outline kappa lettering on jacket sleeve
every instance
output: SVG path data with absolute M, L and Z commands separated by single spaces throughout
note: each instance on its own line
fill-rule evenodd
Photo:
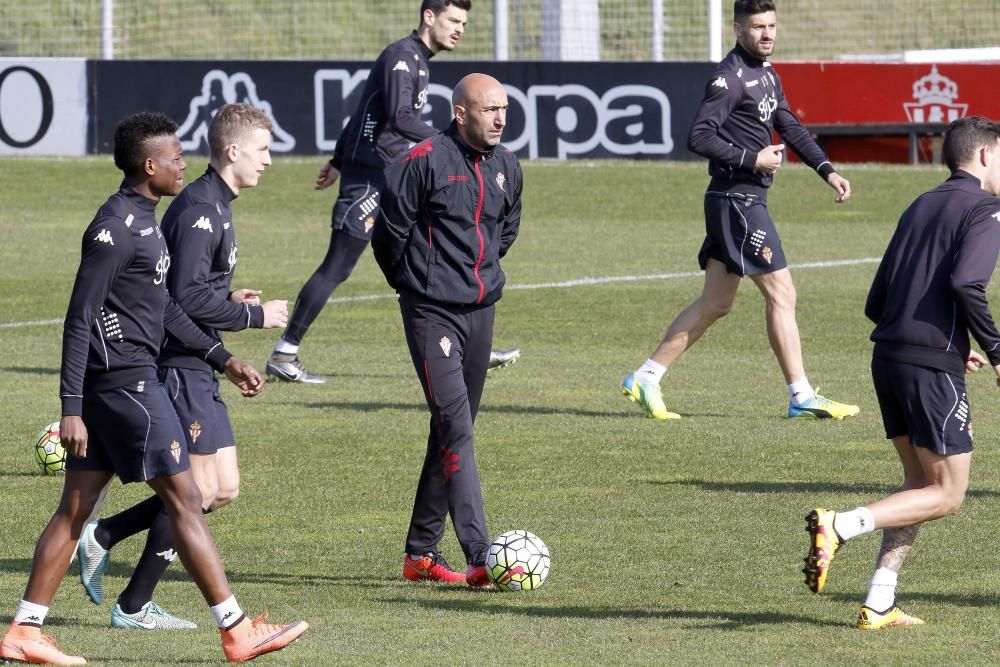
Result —
M 777 105 L 773 118 L 774 127 L 783 141 L 801 158 L 803 162 L 815 170 L 824 180 L 835 170 L 829 159 L 800 121 L 798 117 L 791 108 L 784 94 L 780 80 L 775 73 Z
M 189 349 L 197 353 L 217 371 L 221 371 L 224 364 L 232 355 L 223 347 L 221 343 L 213 340 L 192 321 L 174 299 L 168 297 L 164 312 L 164 329 Z
M 752 152 L 744 147 L 733 145 L 719 136 L 719 131 L 739 102 L 742 95 L 742 84 L 728 72 L 718 69 L 707 84 L 703 100 L 697 112 L 689 135 L 688 144 L 689 150 L 717 162 L 740 169 L 753 170 L 756 159 L 756 152 Z
M 511 154 L 513 166 L 510 171 L 511 175 L 511 191 L 508 197 L 508 207 L 502 225 L 503 225 L 500 236 L 501 243 L 499 253 L 500 258 L 504 257 L 514 242 L 519 232 L 522 205 L 521 205 L 523 186 L 523 173 L 516 158 Z
M 134 257 L 134 247 L 131 234 L 118 218 L 98 218 L 88 227 L 83 236 L 81 258 L 67 310 L 64 324 L 60 384 L 63 415 L 81 415 L 83 386 L 93 331 L 103 331 L 100 313 L 115 279 Z
M 951 277 L 951 286 L 957 302 L 966 319 L 970 332 L 993 366 L 1000 364 L 1000 333 L 990 312 L 986 295 L 986 290 L 1000 254 L 1000 204 L 993 200 L 979 205 L 973 209 L 969 217 L 969 223 L 962 234 Z
M 203 327 L 227 331 L 240 331 L 250 326 L 253 319 L 249 313 L 249 308 L 260 310 L 260 306 L 251 306 L 231 302 L 226 295 L 218 292 L 210 283 L 213 259 L 219 250 L 224 238 L 223 220 L 216 208 L 208 204 L 198 204 L 181 211 L 171 227 L 167 240 L 171 255 L 172 268 L 168 275 L 168 283 L 170 294 L 191 320 Z M 262 314 L 256 319 L 263 323 Z
M 418 221 L 430 171 L 429 156 L 434 149 L 429 139 L 412 148 L 408 155 L 385 170 L 386 183 L 382 193 L 380 214 L 373 229 L 372 248 L 377 262 L 391 287 L 396 288 L 396 278 L 402 256 Z M 428 229 L 428 243 L 433 244 L 433 231 Z

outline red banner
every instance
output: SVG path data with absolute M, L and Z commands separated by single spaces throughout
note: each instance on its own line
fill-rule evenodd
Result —
M 937 64 L 794 62 L 775 62 L 775 69 L 780 74 L 789 104 L 804 124 L 866 124 L 946 123 L 967 115 L 980 115 L 1000 120 L 1000 97 L 991 83 L 1000 80 L 1000 64 Z M 833 160 L 907 162 L 908 139 L 900 137 L 838 137 L 821 138 L 821 143 Z M 930 162 L 935 156 L 936 150 L 932 139 L 924 138 L 920 144 L 920 160 Z

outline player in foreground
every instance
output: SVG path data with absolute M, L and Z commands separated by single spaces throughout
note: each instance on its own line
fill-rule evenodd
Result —
M 162 114 L 142 113 L 127 117 L 115 128 L 114 162 L 126 177 L 120 189 L 101 207 L 83 235 L 82 255 L 65 321 L 60 392 L 62 403 L 61 438 L 69 456 L 63 492 L 57 509 L 38 541 L 25 594 L 0 644 L 0 659 L 40 664 L 85 665 L 85 658 L 65 654 L 41 628 L 86 521 L 115 473 L 123 483 L 144 481 L 163 499 L 182 563 L 201 590 L 220 629 L 224 653 L 229 661 L 244 661 L 288 645 L 308 629 L 306 622 L 278 625 L 266 623 L 266 614 L 252 621 L 245 615 L 230 588 L 213 539 L 201 510 L 199 491 L 189 467 L 182 428 L 155 370 L 164 328 L 235 382 L 248 397 L 260 392 L 264 382 L 255 369 L 233 357 L 219 343 L 202 333 L 170 298 L 165 287 L 170 258 L 154 213 L 160 197 L 176 195 L 183 185 L 184 164 L 174 122 Z
M 874 530 L 883 529 L 882 542 L 867 598 L 858 613 L 857 628 L 865 630 L 924 624 L 895 605 L 897 576 L 922 523 L 954 513 L 960 508 L 968 485 L 972 455 L 971 419 L 963 374 L 991 363 L 1000 386 L 1000 336 L 987 304 L 986 290 L 1000 251 L 1000 127 L 983 117 L 968 117 L 952 122 L 946 133 L 942 153 L 952 175 L 945 183 L 917 198 L 902 215 L 877 272 L 866 303 L 865 313 L 875 324 L 872 375 L 887 437 L 893 441 L 905 474 L 901 492 L 846 513 L 815 508 L 806 518 L 811 541 L 804 569 L 806 584 L 814 592 L 821 592 L 827 582 L 831 561 L 844 541 Z M 987 358 L 970 349 L 970 331 Z
M 386 47 L 373 64 L 356 109 L 339 137 L 333 158 L 321 168 L 314 187 L 321 191 L 340 180 L 340 190 L 332 212 L 332 232 L 328 251 L 323 261 L 302 288 L 296 300 L 288 326 L 268 360 L 265 369 L 271 377 L 293 382 L 324 383 L 324 377 L 306 370 L 299 357 L 299 348 L 306 333 L 337 287 L 349 277 L 371 238 L 373 226 L 378 218 L 386 165 L 404 156 L 409 146 L 438 132 L 419 118 L 428 96 L 429 61 L 437 52 L 454 50 L 465 31 L 471 0 L 423 0 L 420 9 L 420 25 L 414 32 Z M 520 349 L 496 350 L 491 357 L 491 368 L 504 367 L 517 361 Z
M 767 61 L 774 48 L 777 20 L 773 0 L 735 0 L 733 25 L 738 44 L 715 69 L 689 135 L 689 149 L 708 158 L 711 178 L 705 197 L 706 238 L 697 258 L 706 275 L 701 295 L 675 318 L 652 356 L 624 380 L 622 393 L 641 406 L 648 416 L 661 420 L 681 418 L 665 407 L 660 384 L 669 366 L 715 322 L 730 311 L 743 276 L 749 277 L 765 297 L 768 338 L 788 387 L 790 401 L 787 415 L 791 418 L 842 418 L 858 414 L 858 406 L 839 403 L 817 395 L 807 378 L 804 368 L 795 310 L 796 293 L 778 234 L 767 208 L 767 195 L 775 173 L 782 164 L 785 144 L 771 145 L 773 130 L 837 193 L 836 202 L 848 201 L 852 191 L 849 182 L 840 176 L 789 107 L 778 75 Z
M 188 185 L 170 204 L 161 224 L 173 268 L 167 275 L 168 291 L 188 317 L 216 342 L 221 342 L 219 330 L 283 327 L 287 319 L 287 301 L 277 299 L 260 304 L 260 291 L 251 289 L 230 290 L 239 252 L 231 205 L 242 189 L 255 187 L 270 163 L 271 122 L 265 113 L 247 104 L 226 104 L 214 116 L 208 129 L 211 163 L 203 175 Z M 213 369 L 169 332 L 158 360 L 160 378 L 184 428 L 191 470 L 201 493 L 203 510 L 208 513 L 233 501 L 238 495 L 240 478 L 233 430 Z M 176 555 L 173 538 L 162 500 L 156 495 L 114 516 L 87 524 L 78 547 L 81 581 L 94 604 L 103 603 L 103 575 L 108 563 L 108 550 L 127 537 L 149 528 L 146 545 L 128 584 L 110 613 L 112 627 L 152 630 L 195 628 L 195 623 L 174 617 L 152 601 L 153 590 Z
M 375 257 L 390 286 L 398 292 L 407 344 L 431 413 L 430 431 L 406 543 L 403 574 L 407 579 L 466 583 L 473 588 L 490 586 L 485 564 L 489 541 L 474 448 L 474 427 L 489 362 L 495 304 L 500 299 L 505 278 L 499 262 L 515 241 L 520 225 L 522 173 L 515 155 L 499 145 L 508 107 L 507 93 L 497 80 L 484 74 L 469 74 L 458 83 L 453 94 L 454 121 L 446 131 L 423 141 L 387 169 L 382 214 L 376 224 L 372 241 Z M 465 573 L 453 571 L 437 551 L 449 512 L 468 565 Z

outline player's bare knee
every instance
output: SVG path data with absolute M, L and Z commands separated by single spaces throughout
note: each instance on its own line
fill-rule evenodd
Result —
M 964 503 L 965 493 L 965 489 L 957 489 L 955 490 L 949 490 L 944 494 L 942 512 L 943 510 L 942 516 L 947 516 L 956 513 Z
M 733 300 L 703 299 L 701 305 L 701 316 L 709 323 L 713 322 L 726 316 L 731 312 L 733 304 Z
M 239 486 L 229 488 L 220 488 L 210 506 L 212 510 L 215 510 L 225 506 L 233 502 L 238 498 L 240 491 Z

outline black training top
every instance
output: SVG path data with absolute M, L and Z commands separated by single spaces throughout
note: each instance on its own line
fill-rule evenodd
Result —
M 171 203 L 163 217 L 162 228 L 173 266 L 166 281 L 169 292 L 191 320 L 216 342 L 221 342 L 219 331 L 233 331 L 263 327 L 263 308 L 259 305 L 236 304 L 228 299 L 238 256 L 238 250 L 230 203 L 236 196 L 215 169 L 210 166 L 203 175 L 188 185 Z M 211 370 L 201 356 L 185 347 L 178 339 L 168 333 L 158 364 L 164 366 Z
M 170 256 L 155 217 L 156 202 L 145 197 L 123 183 L 119 191 L 107 199 L 83 234 L 81 259 L 66 315 L 63 339 L 60 395 L 63 415 L 81 415 L 83 392 L 108 389 L 156 377 L 156 361 L 165 328 L 219 369 L 231 355 L 218 343 L 200 331 L 169 296 L 166 287 Z
M 405 152 L 410 145 L 435 134 L 436 130 L 419 118 L 427 99 L 429 78 L 429 60 L 433 55 L 415 31 L 408 36 L 391 44 L 382 51 L 372 66 L 364 86 L 359 104 L 339 137 L 331 164 L 341 171 L 347 166 L 374 168 L 380 170 Z
M 870 337 L 875 342 L 874 353 L 878 357 L 937 369 L 956 375 L 963 375 L 970 348 L 969 333 L 974 337 L 992 365 L 1000 364 L 1000 335 L 988 308 L 986 289 L 1000 252 L 1000 201 L 982 188 L 979 179 L 963 171 L 957 171 L 943 184 L 917 198 L 903 214 L 885 252 L 868 296 L 864 314 L 877 325 Z
M 521 212 L 522 174 L 518 159 L 502 145 L 486 153 L 471 148 L 460 138 L 454 121 L 446 131 L 418 144 L 405 157 L 386 169 L 386 184 L 382 195 L 381 212 L 373 230 L 372 245 L 375 257 L 389 284 L 398 290 L 408 290 L 440 303 L 459 305 L 490 305 L 500 298 L 505 277 L 499 263 L 518 235 Z
M 704 98 L 694 120 L 688 142 L 688 149 L 709 159 L 710 191 L 751 193 L 764 197 L 773 180 L 772 176 L 755 170 L 756 157 L 760 150 L 773 143 L 773 130 L 777 131 L 784 143 L 825 180 L 834 169 L 829 160 L 789 107 L 779 77 L 769 62 L 753 57 L 738 44 L 719 64 L 707 85 Z

